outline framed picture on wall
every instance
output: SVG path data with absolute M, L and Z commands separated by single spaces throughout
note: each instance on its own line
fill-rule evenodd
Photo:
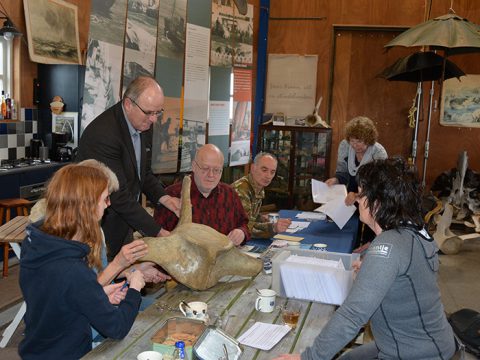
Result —
M 52 132 L 57 133 L 62 133 L 69 134 L 68 138 L 69 140 L 66 145 L 75 148 L 78 146 L 78 112 L 64 112 L 58 115 L 52 113 Z
M 77 6 L 61 0 L 23 0 L 24 6 L 28 41 L 28 45 L 30 57 L 33 62 L 49 64 L 81 64 L 81 58 L 79 41 L 78 20 L 78 11 Z
M 443 82 L 443 88 L 441 109 L 440 118 L 440 124 L 444 126 L 471 127 L 480 127 L 480 75 L 474 75 L 470 74 L 461 78 L 461 81 L 455 78 L 449 79 Z

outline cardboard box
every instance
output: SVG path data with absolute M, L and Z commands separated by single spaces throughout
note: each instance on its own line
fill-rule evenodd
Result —
M 172 355 L 175 348 L 175 341 L 185 341 L 185 349 L 189 359 L 193 359 L 192 353 L 193 346 L 203 332 L 206 328 L 204 321 L 182 317 L 175 317 L 168 319 L 163 323 L 158 331 L 153 335 L 151 339 L 153 343 L 153 350 L 165 355 L 164 360 L 165 359 Z
M 294 249 L 290 248 L 275 250 L 275 254 L 272 258 L 272 289 L 277 292 L 277 296 L 306 300 L 328 304 L 341 305 L 348 294 L 353 283 L 353 276 L 352 263 L 360 258 L 360 254 L 347 254 L 313 250 Z M 288 262 L 287 259 L 292 255 L 297 255 L 303 257 L 331 260 L 337 261 L 341 259 L 346 270 L 315 264 Z M 295 279 L 291 281 L 288 279 Z M 302 291 L 302 289 L 309 291 Z

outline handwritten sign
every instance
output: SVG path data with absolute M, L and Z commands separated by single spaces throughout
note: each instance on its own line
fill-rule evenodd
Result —
M 304 116 L 313 113 L 315 106 L 317 69 L 318 55 L 307 55 L 269 54 L 267 80 L 265 113 L 274 113 L 283 112 L 287 117 L 296 116 Z

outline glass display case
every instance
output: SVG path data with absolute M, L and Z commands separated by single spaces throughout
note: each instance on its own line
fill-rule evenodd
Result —
M 313 204 L 311 193 L 311 178 L 323 181 L 327 178 L 328 174 L 331 144 L 331 129 L 312 127 L 288 126 L 276 126 L 269 124 L 259 126 L 259 132 L 258 151 L 264 151 L 274 154 L 278 159 L 277 174 L 270 186 L 266 188 L 266 198 L 263 204 L 276 204 L 278 209 L 289 209 L 296 208 L 300 210 L 312 210 L 320 205 Z

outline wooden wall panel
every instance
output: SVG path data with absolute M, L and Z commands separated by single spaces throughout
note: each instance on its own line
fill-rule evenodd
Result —
M 344 121 L 352 116 L 362 113 L 369 115 L 377 121 L 381 133 L 380 140 L 390 153 L 408 155 L 411 147 L 412 131 L 406 126 L 408 112 L 415 94 L 416 88 L 414 84 L 396 82 L 390 83 L 384 80 L 372 78 L 371 73 L 394 62 L 398 57 L 411 53 L 420 49 L 393 49 L 386 53 L 376 51 L 374 57 L 368 46 L 368 41 L 363 41 L 352 34 L 350 39 L 338 39 L 346 34 L 338 34 L 336 56 L 334 58 L 333 41 L 334 25 L 359 25 L 367 27 L 409 27 L 420 23 L 427 19 L 446 14 L 451 4 L 451 0 L 410 0 L 396 1 L 374 0 L 316 0 L 304 1 L 276 0 L 270 2 L 270 17 L 327 17 L 323 20 L 271 20 L 269 25 L 268 46 L 268 53 L 317 54 L 319 58 L 317 77 L 317 98 L 322 95 L 324 99 L 320 109 L 320 115 L 331 122 L 333 128 L 332 169 L 336 161 L 336 145 L 343 137 Z M 432 117 L 430 153 L 427 170 L 427 188 L 442 171 L 455 166 L 459 151 L 464 149 L 468 151 L 471 168 L 480 171 L 480 151 L 479 147 L 480 129 L 443 127 L 438 124 L 439 118 L 438 86 L 435 87 L 438 109 L 433 111 Z M 455 0 L 453 6 L 457 14 L 466 18 L 475 23 L 480 24 L 480 0 Z M 466 73 L 480 74 L 480 53 L 451 57 Z M 425 106 L 419 126 L 419 141 L 417 166 L 422 169 L 426 128 L 427 106 Z M 365 82 L 364 86 L 353 80 L 353 74 L 366 76 L 361 81 Z M 331 119 L 327 119 L 329 101 L 324 101 L 332 96 Z M 429 84 L 424 84 L 425 101 L 428 101 Z M 330 83 L 334 65 L 339 67 L 334 74 L 334 87 Z M 388 34 L 384 34 L 384 45 L 389 41 Z M 382 95 L 382 101 L 377 101 L 378 94 Z

